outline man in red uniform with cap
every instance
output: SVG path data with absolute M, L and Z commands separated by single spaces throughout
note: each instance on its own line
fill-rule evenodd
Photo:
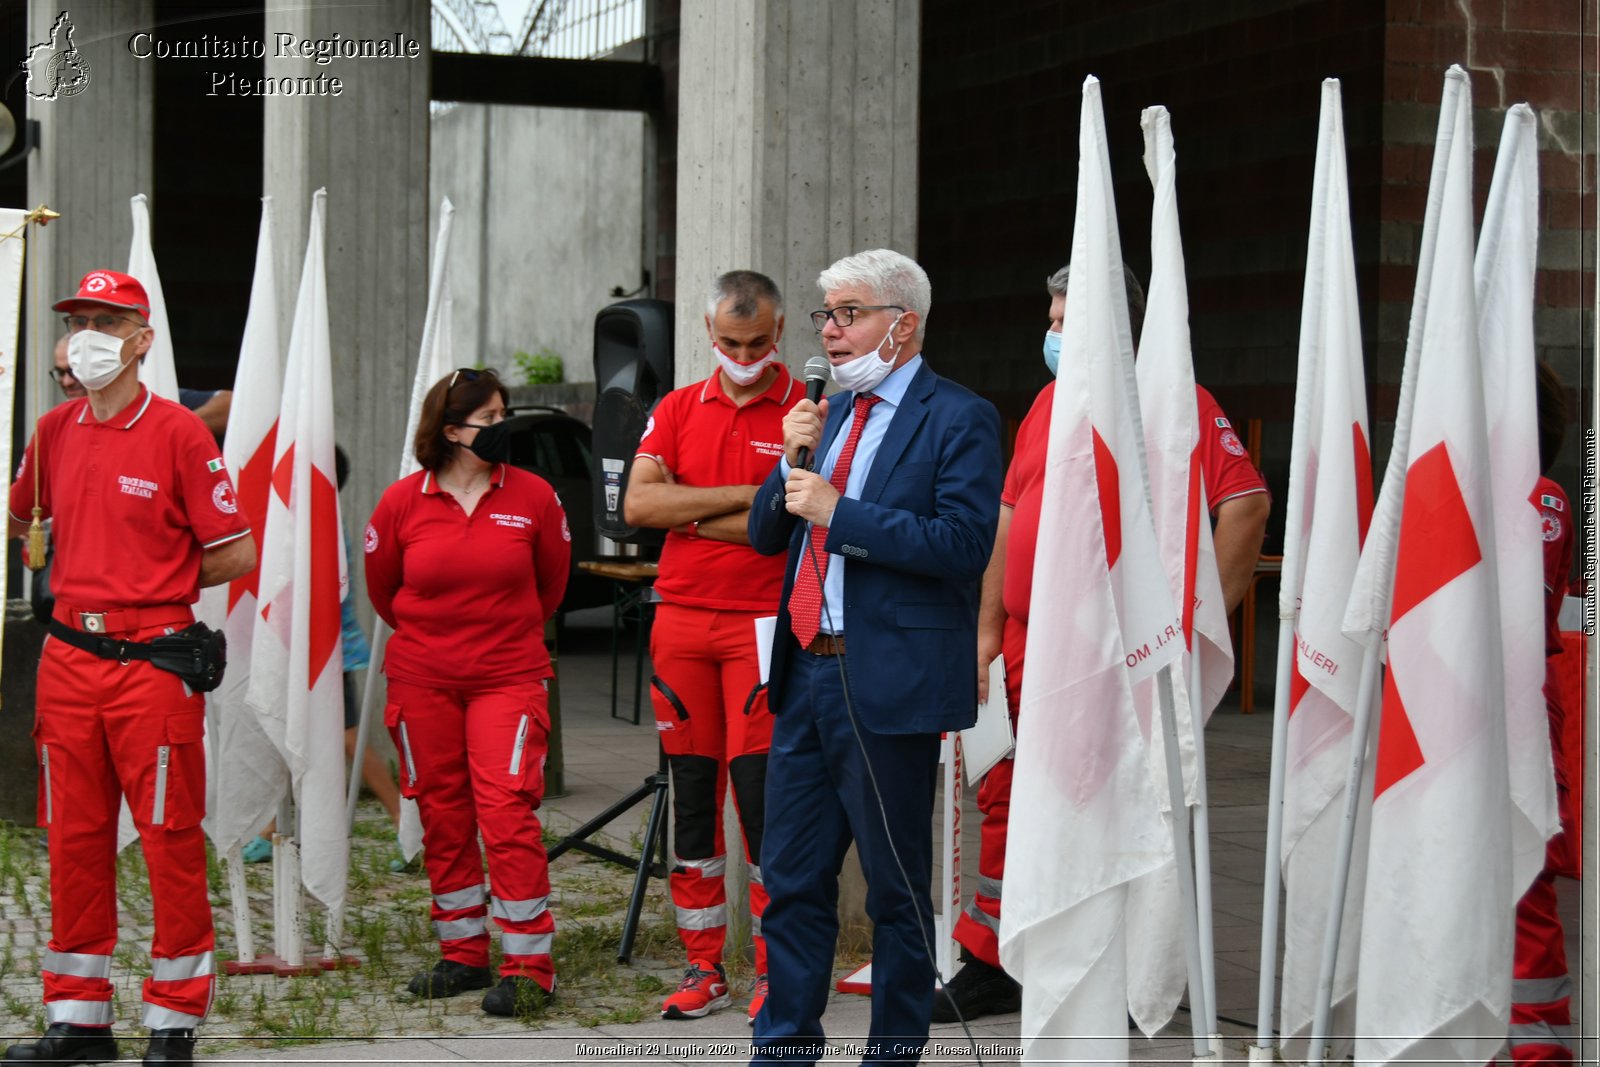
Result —
M 708 300 L 705 322 L 719 368 L 710 378 L 670 393 L 658 405 L 638 447 L 624 503 L 626 521 L 635 526 L 669 528 L 655 588 L 661 598 L 652 633 L 651 656 L 657 675 L 652 696 L 659 735 L 669 763 L 673 785 L 675 854 L 670 883 L 679 929 L 690 963 L 680 987 L 663 1001 L 662 1018 L 696 1018 L 732 1003 L 722 962 L 727 919 L 722 806 L 730 780 L 746 846 L 756 976 L 747 1015 L 753 1020 L 766 998 L 766 951 L 760 925 L 767 898 L 759 867 L 767 757 L 773 724 L 759 675 L 755 619 L 775 614 L 782 591 L 784 560 L 760 555 L 748 546 L 747 513 L 755 492 L 782 453 L 782 419 L 804 393 L 776 354 L 784 323 L 781 296 L 772 280 L 754 271 L 732 271 L 718 278 Z
M 52 935 L 42 967 L 47 1031 L 39 1041 L 7 1047 L 5 1061 L 99 1062 L 116 1059 L 110 975 L 118 929 L 115 884 L 116 836 L 121 797 L 127 796 L 148 865 L 154 912 L 153 973 L 143 984 L 144 1023 L 152 1032 L 144 1063 L 192 1063 L 195 1027 L 204 1019 L 214 992 L 213 935 L 201 822 L 204 810 L 203 698 L 175 674 L 139 657 L 139 646 L 190 626 L 200 586 L 221 584 L 247 573 L 257 564 L 255 544 L 212 436 L 190 411 L 152 395 L 137 379 L 137 369 L 153 338 L 144 288 L 129 275 L 98 269 L 85 275 L 76 294 L 54 305 L 67 316 L 70 368 L 88 396 L 58 406 L 40 419 L 10 493 L 11 530 L 20 536 L 34 517 L 53 519 L 55 620 L 38 670 L 36 735 L 40 765 L 40 819 L 50 834 Z
M 986 688 L 987 667 L 997 654 L 1005 654 L 1007 704 L 1015 724 L 1020 703 L 1035 552 L 1055 382 L 1044 387 L 1020 427 L 1003 491 L 995 550 L 985 574 L 979 620 L 979 689 Z M 982 815 L 978 887 L 973 900 L 958 919 L 953 935 L 971 959 L 934 1001 L 932 1019 L 939 1023 L 971 1018 L 1020 1008 L 1020 986 L 1000 968 L 997 945 L 1013 762 L 1009 757 L 988 771 L 976 800 Z M 1215 521 L 1214 544 L 1226 609 L 1231 612 L 1244 596 L 1257 561 L 1271 503 L 1266 488 L 1238 436 L 1210 392 L 1197 386 L 1200 461 L 1207 499 Z M 1068 271 L 1065 266 L 1046 281 L 1051 301 L 1045 345 L 1045 360 L 1054 375 L 1059 353 Z M 1130 270 L 1124 270 L 1133 337 L 1140 335 L 1145 296 Z

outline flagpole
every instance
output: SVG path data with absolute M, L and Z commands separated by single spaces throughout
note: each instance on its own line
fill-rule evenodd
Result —
M 1346 783 L 1344 811 L 1338 840 L 1313 1021 L 1308 1050 L 1308 1064 L 1318 1067 L 1322 1064 L 1331 1022 L 1333 990 L 1339 943 L 1356 827 L 1363 798 L 1362 781 L 1364 775 L 1368 734 L 1377 681 L 1380 641 L 1374 634 L 1364 652 L 1351 738 L 1351 758 Z
M 1171 664 L 1157 672 L 1156 678 L 1162 725 L 1172 817 L 1171 823 L 1180 902 L 1185 919 L 1185 947 L 1189 985 L 1191 1025 L 1193 1033 L 1194 1059 L 1198 1062 L 1215 1062 L 1205 1027 L 1210 1018 L 1200 950 L 1194 871 L 1191 858 L 1181 757 L 1178 745 L 1171 670 Z
M 240 845 L 235 843 L 227 852 L 224 858 L 228 879 L 236 942 L 237 962 L 245 964 L 255 963 L 256 953 L 249 907 L 248 891 L 244 872 Z
M 1257 1039 L 1249 1049 L 1250 1063 L 1273 1063 L 1275 1058 L 1273 1044 L 1274 985 L 1277 961 L 1277 942 L 1281 889 L 1281 859 L 1284 783 L 1286 759 L 1290 676 L 1295 653 L 1294 634 L 1295 619 L 1282 616 L 1280 624 L 1274 697 L 1266 850 L 1264 877 L 1261 946 L 1259 969 Z
M 347 801 L 347 825 L 353 831 L 357 803 L 362 782 L 361 775 L 369 732 L 369 726 L 376 697 L 376 677 L 380 672 L 380 667 L 389 631 L 386 623 L 379 617 L 375 622 L 370 644 L 371 652 L 364 682 L 354 753 L 350 766 Z
M 1212 896 L 1211 854 L 1209 843 L 1209 817 L 1203 717 L 1199 710 L 1200 679 L 1199 658 L 1191 649 L 1188 685 L 1190 717 L 1195 749 L 1196 799 L 1193 815 L 1193 829 L 1198 939 L 1207 1010 L 1205 1019 L 1211 1051 L 1220 1057 L 1222 1053 L 1221 1038 L 1217 1021 Z

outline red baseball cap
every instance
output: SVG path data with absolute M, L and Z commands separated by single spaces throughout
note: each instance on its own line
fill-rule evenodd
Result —
M 137 310 L 148 317 L 150 304 L 145 289 L 139 281 L 128 274 L 103 269 L 91 271 L 82 277 L 77 294 L 61 300 L 53 305 L 54 310 L 65 311 L 81 303 L 93 303 Z

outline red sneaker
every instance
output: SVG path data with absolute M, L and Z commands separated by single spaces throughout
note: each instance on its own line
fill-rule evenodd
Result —
M 761 974 L 756 977 L 752 990 L 747 1012 L 749 1025 L 753 1027 L 757 1016 L 763 1007 L 768 991 L 768 975 Z
M 662 1007 L 662 1019 L 699 1018 L 731 1004 L 731 998 L 724 970 L 721 964 L 713 964 L 703 960 L 693 960 L 690 964 L 678 989 L 664 1000 Z

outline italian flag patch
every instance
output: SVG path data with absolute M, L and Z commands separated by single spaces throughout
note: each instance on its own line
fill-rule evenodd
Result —
M 1552 495 L 1541 495 L 1540 500 L 1541 506 L 1549 508 L 1556 511 L 1564 511 L 1564 505 L 1562 501 L 1559 497 Z
M 206 466 L 209 473 L 216 473 L 223 470 L 225 465 L 223 459 L 219 457 L 208 461 Z

